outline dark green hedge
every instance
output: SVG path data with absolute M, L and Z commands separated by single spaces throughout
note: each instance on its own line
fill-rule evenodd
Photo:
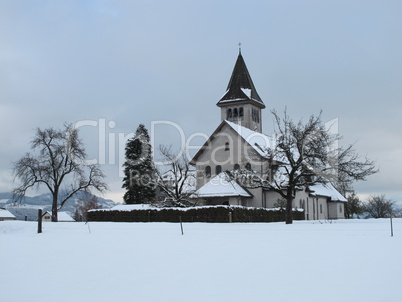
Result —
M 269 210 L 261 208 L 231 207 L 229 206 L 219 206 L 215 207 L 198 207 L 182 209 L 177 209 L 171 208 L 123 211 L 113 210 L 93 210 L 88 212 L 87 217 L 88 221 L 102 221 L 125 222 L 180 222 L 180 216 L 183 222 L 216 222 L 220 223 L 229 221 L 229 213 L 232 213 L 232 222 L 273 222 L 284 221 L 285 214 L 283 210 Z M 304 220 L 304 212 L 293 211 L 293 220 Z

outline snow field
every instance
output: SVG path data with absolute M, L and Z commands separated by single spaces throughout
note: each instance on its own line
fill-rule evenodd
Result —
M 0 222 L 0 301 L 42 301 L 52 297 L 59 301 L 256 301 L 402 301 L 402 219 L 394 219 L 394 237 L 390 238 L 389 220 L 340 220 L 329 223 L 314 221 L 296 221 L 292 226 L 283 223 L 237 224 L 184 223 L 184 237 L 180 231 L 180 225 L 172 223 L 117 223 L 93 222 L 88 225 L 81 223 L 43 223 L 43 234 L 36 234 L 36 223 L 18 221 Z

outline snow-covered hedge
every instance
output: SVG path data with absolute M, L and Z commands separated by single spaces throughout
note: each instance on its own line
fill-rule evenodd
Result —
M 127 210 L 121 209 L 99 210 L 92 210 L 88 212 L 88 221 L 102 221 L 125 222 L 180 222 L 180 216 L 183 222 L 228 222 L 230 214 L 233 222 L 273 222 L 284 221 L 284 211 L 279 209 L 273 209 L 255 208 L 235 206 L 215 206 L 211 207 L 172 208 L 147 208 Z M 304 211 L 293 211 L 293 220 L 304 220 Z

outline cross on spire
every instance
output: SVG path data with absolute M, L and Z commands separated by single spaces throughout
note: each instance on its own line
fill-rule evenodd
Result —
M 239 54 L 241 54 L 241 45 L 243 45 L 239 42 L 238 46 L 239 44 Z

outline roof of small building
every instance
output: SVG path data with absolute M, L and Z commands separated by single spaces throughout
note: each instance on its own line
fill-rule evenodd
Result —
M 0 209 L 0 218 L 7 218 L 16 219 L 16 218 L 12 213 L 5 209 L 1 208 Z
M 217 106 L 227 105 L 227 103 L 236 102 L 251 102 L 260 108 L 266 108 L 262 100 L 258 94 L 252 80 L 245 63 L 240 51 L 236 62 L 229 82 L 227 88 L 227 90 L 224 95 L 217 104 Z
M 248 197 L 253 197 L 253 195 L 241 186 L 232 178 L 231 178 L 229 173 L 225 172 L 221 172 L 221 173 L 212 178 L 212 179 L 196 191 L 192 197 L 206 198 L 207 197 L 231 197 L 235 196 Z
M 58 221 L 61 222 L 71 222 L 76 221 L 66 212 L 58 212 L 57 215 Z M 53 214 L 49 211 L 47 211 L 41 216 L 43 216 L 47 214 L 51 215 Z
M 329 197 L 332 201 L 347 202 L 347 199 L 334 188 L 332 184 L 328 182 L 329 183 L 319 183 L 309 187 L 310 193 L 310 195 L 315 196 L 320 196 Z

